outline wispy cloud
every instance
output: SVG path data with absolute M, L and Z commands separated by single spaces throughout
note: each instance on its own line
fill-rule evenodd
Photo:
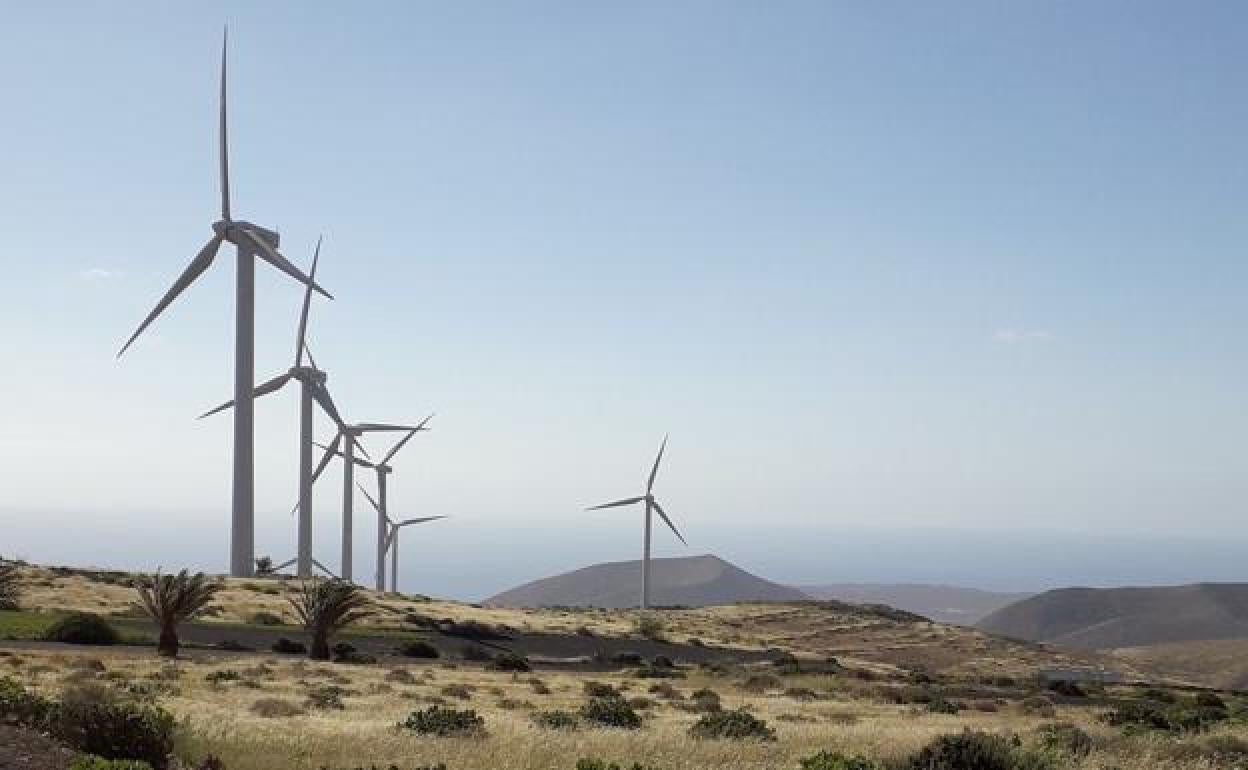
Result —
M 78 275 L 82 280 L 89 281 L 99 281 L 108 280 L 120 276 L 121 272 L 98 267 L 93 267 L 79 271 Z
M 1042 342 L 1050 340 L 1054 337 L 1049 331 L 1040 329 L 1010 328 L 997 329 L 991 337 L 996 343 L 1011 345 L 1023 344 L 1033 342 Z

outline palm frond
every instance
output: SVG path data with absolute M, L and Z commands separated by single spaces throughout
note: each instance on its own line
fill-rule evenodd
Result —
M 157 623 L 162 625 L 175 625 L 191 619 L 203 611 L 221 586 L 201 573 L 189 574 L 188 570 L 184 569 L 176 575 L 162 575 L 159 569 L 153 577 L 140 577 L 136 583 L 136 589 L 141 607 Z
M 294 597 L 287 597 L 299 620 L 309 631 L 333 634 L 369 615 L 371 602 L 358 586 L 338 579 L 313 579 L 302 583 Z

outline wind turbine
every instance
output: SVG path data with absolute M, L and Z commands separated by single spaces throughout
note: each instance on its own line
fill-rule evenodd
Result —
M 444 515 L 416 518 L 412 518 L 396 522 L 387 515 L 361 484 L 360 490 L 388 524 L 388 531 L 386 543 L 391 555 L 391 577 L 390 588 L 391 592 L 398 593 L 398 538 L 400 530 L 407 526 L 448 518 Z
M 659 466 L 664 453 L 668 437 L 665 435 L 647 482 L 645 495 L 616 501 L 588 508 L 589 511 L 633 505 L 640 502 L 645 502 L 644 531 L 644 544 L 642 566 L 642 582 L 640 610 L 645 611 L 649 606 L 650 560 L 652 510 L 657 513 L 683 544 L 689 545 L 667 515 L 652 493 Z
M 230 573 L 236 577 L 252 576 L 254 569 L 254 410 L 252 390 L 254 386 L 254 297 L 255 262 L 257 257 L 327 297 L 333 297 L 278 252 L 280 238 L 277 232 L 231 216 L 230 199 L 227 124 L 227 29 L 222 47 L 220 91 L 219 147 L 221 198 L 221 218 L 212 224 L 213 234 L 117 354 L 121 356 L 150 324 L 211 265 L 223 243 L 228 241 L 236 246 L 235 326 L 234 417 Z
M 346 540 L 349 536 L 348 530 L 352 513 L 351 482 L 353 478 L 353 465 L 372 469 L 376 474 L 380 503 L 378 514 L 378 530 L 376 552 L 375 588 L 379 591 L 385 591 L 385 557 L 387 546 L 388 526 L 385 514 L 387 502 L 387 477 L 393 470 L 389 463 L 417 432 L 430 430 L 425 426 L 434 416 L 430 415 L 415 426 L 408 426 L 378 423 L 362 423 L 341 428 L 329 446 L 317 445 L 326 450 L 313 477 L 314 482 L 334 455 L 342 457 L 346 460 L 344 474 L 344 563 L 350 563 Z M 339 449 L 343 437 L 372 432 L 388 432 L 407 431 L 407 435 L 403 438 L 377 463 L 354 456 L 351 441 L 343 444 L 345 451 Z M 344 567 L 344 579 L 350 580 L 349 571 Z
M 344 423 L 327 388 L 327 374 L 316 367 L 307 344 L 306 336 L 312 289 L 310 282 L 305 290 L 295 342 L 294 364 L 288 371 L 273 378 L 255 388 L 250 395 L 254 398 L 276 392 L 293 380 L 301 384 L 299 457 L 299 490 L 296 571 L 297 576 L 305 579 L 311 577 L 314 564 L 312 553 L 312 492 L 313 402 L 315 401 L 341 429 Z M 309 272 L 310 281 L 315 281 L 321 244 L 319 238 Z M 235 400 L 230 400 L 201 415 L 202 419 L 235 406 Z M 310 365 L 304 366 L 305 353 Z

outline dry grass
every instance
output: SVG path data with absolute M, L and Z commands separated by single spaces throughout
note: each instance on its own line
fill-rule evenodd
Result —
M 343 666 L 268 656 L 220 656 L 205 654 L 171 665 L 142 650 L 45 651 L 24 649 L 0 658 L 0 675 L 10 673 L 42 691 L 55 692 L 70 682 L 92 678 L 143 691 L 187 722 L 179 751 L 194 758 L 213 752 L 232 770 L 301 770 L 395 763 L 402 767 L 445 762 L 454 770 L 546 770 L 571 767 L 582 756 L 643 763 L 667 770 L 707 769 L 796 770 L 799 759 L 826 748 L 881 758 L 905 756 L 937 735 L 969 728 L 1025 734 L 1049 720 L 1027 716 L 1011 704 L 994 713 L 928 714 L 910 706 L 886 704 L 864 697 L 839 677 L 813 676 L 784 677 L 784 688 L 807 688 L 819 697 L 783 695 L 783 689 L 752 694 L 738 687 L 740 672 L 728 678 L 693 669 L 685 679 L 664 682 L 676 690 L 680 699 L 654 697 L 640 732 L 593 729 L 551 731 L 534 726 L 526 701 L 539 710 L 577 710 L 585 700 L 584 683 L 591 679 L 614 686 L 628 697 L 646 695 L 653 682 L 624 674 L 539 672 L 549 694 L 536 694 L 530 674 L 515 675 L 435 662 L 419 662 L 396 666 Z M 1214 766 L 1202 760 L 1172 761 L 1166 742 L 1147 738 L 1125 741 L 1097 722 L 1092 709 L 1059 706 L 1059 718 L 1074 721 L 1112 745 L 1073 766 L 1085 770 L 1107 770 L 1112 767 L 1146 767 L 1161 770 L 1208 770 Z M 725 709 L 746 708 L 776 729 L 778 742 L 690 741 L 686 732 L 699 715 L 679 708 L 694 690 L 708 687 L 720 692 Z M 410 734 L 394 727 L 411 711 L 441 700 L 456 708 L 473 708 L 485 718 L 488 734 L 482 738 L 432 738 Z M 275 708 L 255 705 L 267 701 L 302 706 L 309 691 L 322 686 L 340 687 L 345 708 L 274 716 Z M 209 673 L 228 669 L 240 673 L 239 680 L 210 684 Z M 448 688 L 470 693 L 467 702 L 441 695 Z

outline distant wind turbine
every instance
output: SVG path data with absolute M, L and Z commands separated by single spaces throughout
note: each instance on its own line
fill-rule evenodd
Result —
M 668 438 L 665 435 L 647 482 L 645 495 L 616 501 L 588 508 L 589 511 L 633 505 L 640 502 L 645 502 L 644 533 L 644 544 L 642 566 L 642 581 L 640 609 L 646 611 L 649 605 L 651 530 L 652 510 L 657 513 L 683 544 L 689 545 L 667 515 L 652 493 L 657 474 L 665 449 Z
M 403 527 L 448 518 L 444 515 L 415 518 L 395 522 L 370 495 L 361 484 L 360 490 L 379 514 L 384 518 L 388 525 L 388 531 L 386 543 L 391 555 L 391 569 L 390 592 L 398 593 L 398 548 L 399 532 Z
M 299 458 L 299 490 L 296 571 L 297 576 L 305 579 L 311 577 L 314 564 L 312 552 L 312 505 L 313 401 L 343 430 L 345 424 L 327 388 L 327 374 L 317 368 L 311 357 L 306 336 L 312 289 L 310 283 L 305 290 L 296 336 L 294 364 L 289 370 L 256 387 L 251 394 L 253 398 L 276 392 L 293 380 L 301 384 Z M 318 239 L 310 270 L 310 280 L 314 281 L 318 265 L 321 243 Z M 201 415 L 201 419 L 231 408 L 236 404 L 232 399 Z M 305 353 L 310 365 L 304 366 Z
M 121 356 L 150 324 L 212 264 L 222 243 L 228 241 L 236 246 L 234 403 L 238 404 L 234 414 L 232 504 L 230 570 L 232 577 L 247 577 L 254 573 L 254 410 L 252 390 L 254 386 L 254 297 L 255 261 L 257 257 L 327 297 L 333 297 L 278 252 L 280 238 L 277 232 L 231 217 L 227 125 L 227 31 L 222 48 L 220 90 L 219 151 L 221 195 L 221 219 L 211 225 L 214 234 L 193 259 L 116 355 Z
M 406 435 L 377 463 L 353 456 L 350 442 L 345 444 L 346 452 L 339 449 L 342 437 L 348 433 L 341 429 L 329 446 L 319 445 L 326 451 L 312 479 L 317 478 L 334 455 L 344 458 L 346 467 L 358 466 L 372 469 L 376 474 L 379 502 L 376 556 L 375 588 L 379 591 L 385 591 L 385 561 L 388 533 L 388 524 L 385 514 L 387 503 L 387 476 L 394 471 L 389 463 L 400 450 L 419 432 L 429 430 L 427 425 L 434 415 L 430 415 L 415 426 L 396 425 L 381 423 L 361 423 L 348 427 L 349 431 L 361 433 L 407 431 Z M 349 519 L 351 511 L 350 487 L 344 487 L 344 517 Z M 345 470 L 344 484 L 353 477 L 351 470 Z M 347 523 L 344 523 L 344 537 L 346 537 Z

